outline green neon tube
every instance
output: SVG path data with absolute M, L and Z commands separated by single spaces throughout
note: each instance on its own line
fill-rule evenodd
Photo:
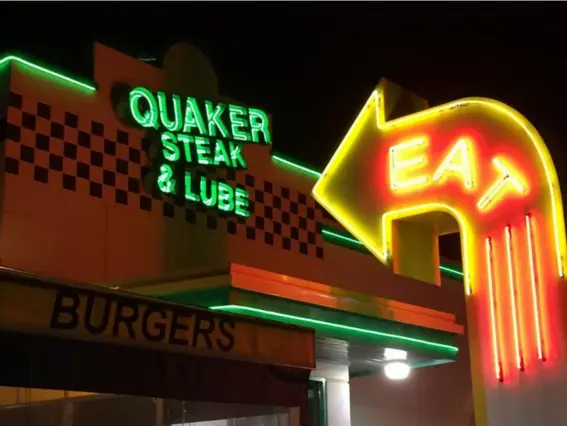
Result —
M 401 342 L 419 344 L 430 348 L 443 349 L 451 352 L 455 354 L 458 352 L 458 348 L 454 346 L 406 336 L 355 327 L 313 319 L 286 314 L 242 305 L 224 305 L 211 307 L 208 309 L 236 313 L 244 313 L 253 316 L 263 315 L 268 318 L 283 322 L 287 321 L 291 321 L 302 324 L 306 326 L 322 326 L 333 329 L 351 332 L 368 336 L 383 337 L 397 340 Z
M 89 92 L 94 92 L 98 89 L 94 85 L 80 81 L 44 67 L 15 55 L 9 55 L 0 59 L 0 66 L 13 62 L 20 64 L 25 68 L 31 69 L 35 71 L 39 71 L 40 73 L 57 81 L 63 82 L 72 87 L 80 88 Z

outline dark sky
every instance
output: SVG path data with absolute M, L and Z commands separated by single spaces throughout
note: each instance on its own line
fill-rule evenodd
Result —
M 560 2 L 283 2 L 177 2 L 31 3 L 1 3 L 0 14 L 3 18 L 0 50 L 16 49 L 88 77 L 91 42 L 97 40 L 130 54 L 150 53 L 160 57 L 170 43 L 186 40 L 198 46 L 211 60 L 217 71 L 223 94 L 266 109 L 274 115 L 274 148 L 320 168 L 324 166 L 373 88 L 383 76 L 388 78 L 428 99 L 432 105 L 467 96 L 486 96 L 506 102 L 528 117 L 546 140 L 555 159 L 563 186 L 567 188 L 567 174 L 561 169 L 567 162 L 563 153 L 567 121 L 565 99 L 567 92 L 567 4 Z

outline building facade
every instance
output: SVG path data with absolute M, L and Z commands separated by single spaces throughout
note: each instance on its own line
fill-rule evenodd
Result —
M 274 324 L 314 331 L 316 364 L 309 368 L 305 351 L 297 350 L 295 365 L 311 371 L 309 384 L 310 402 L 281 404 L 288 408 L 279 410 L 277 401 L 257 401 L 271 408 L 260 413 L 245 409 L 198 408 L 207 405 L 192 394 L 169 395 L 141 393 L 140 397 L 183 401 L 181 412 L 194 414 L 174 421 L 159 417 L 162 424 L 210 422 L 232 423 L 264 421 L 287 425 L 300 420 L 288 407 L 303 409 L 303 423 L 334 426 L 377 424 L 470 425 L 474 423 L 467 346 L 464 336 L 465 315 L 462 275 L 456 265 L 441 263 L 442 285 L 433 285 L 395 275 L 375 259 L 313 199 L 310 192 L 321 173 L 275 151 L 285 145 L 266 125 L 272 118 L 265 114 L 253 123 L 250 114 L 260 110 L 219 94 L 217 77 L 208 60 L 194 47 L 179 45 L 170 48 L 160 69 L 100 44 L 95 44 L 93 81 L 69 76 L 18 54 L 0 60 L 0 117 L 3 121 L 0 256 L 1 266 L 51 279 L 88 283 L 108 291 L 237 318 L 251 318 L 268 327 Z M 32 405 L 60 399 L 90 401 L 99 390 L 78 384 L 71 390 L 60 388 L 49 392 L 2 382 L 5 406 Z M 151 136 L 152 108 L 133 106 L 132 95 L 137 88 L 157 102 L 175 102 L 174 93 L 183 104 L 195 102 L 190 118 L 185 108 L 178 127 L 171 115 L 159 118 L 177 138 L 169 150 L 163 148 L 163 135 Z M 272 330 L 241 351 L 263 357 L 276 365 L 292 365 L 288 359 L 275 360 L 279 341 L 281 354 L 292 353 L 293 341 Z M 402 361 L 413 368 L 405 381 L 390 381 L 383 373 L 391 352 L 403 354 Z M 164 153 L 169 162 L 182 161 L 182 167 L 172 166 L 175 182 L 185 182 L 173 192 L 160 185 Z M 195 160 L 190 162 L 178 131 L 193 139 L 196 131 L 208 136 L 209 158 L 191 138 Z M 214 111 L 220 104 L 235 112 L 225 132 L 217 125 L 215 135 L 210 127 Z M 195 188 L 202 180 L 219 192 L 209 204 Z M 121 419 L 130 419 L 128 412 L 145 412 L 134 408 L 140 401 L 124 401 Z M 222 209 L 221 187 L 232 194 Z M 228 403 L 226 398 L 214 402 L 209 391 L 207 403 Z M 240 392 L 251 393 L 252 380 Z M 254 406 L 254 399 L 242 401 L 242 406 Z M 234 127 L 243 116 L 249 121 Z

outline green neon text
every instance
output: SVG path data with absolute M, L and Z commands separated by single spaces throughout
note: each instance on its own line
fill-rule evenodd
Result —
M 180 161 L 182 158 L 188 163 L 210 166 L 236 168 L 243 169 L 248 168 L 243 156 L 243 145 L 237 142 L 218 139 L 211 139 L 200 136 L 192 136 L 188 134 L 182 133 L 175 134 L 171 132 L 165 132 L 161 134 L 162 150 L 165 160 L 172 162 Z
M 194 98 L 175 95 L 169 95 L 160 91 L 155 94 L 146 88 L 136 87 L 129 92 L 129 107 L 131 115 L 137 124 L 147 128 L 163 129 L 173 132 L 182 132 L 193 136 L 214 137 L 249 143 L 271 144 L 272 139 L 270 130 L 269 119 L 266 113 L 259 109 L 221 103 L 214 103 L 209 101 L 201 102 Z
M 184 171 L 184 198 L 189 201 L 194 202 L 201 203 L 209 207 L 216 208 L 224 212 L 231 213 L 246 218 L 250 216 L 249 208 L 250 202 L 248 193 L 243 189 L 233 187 L 226 183 L 203 176 L 198 176 L 189 171 Z M 168 164 L 163 164 L 160 168 L 160 172 L 157 180 L 159 188 L 162 192 L 176 196 L 179 191 L 173 168 Z
M 243 217 L 249 217 L 250 201 L 247 191 L 201 174 L 197 176 L 190 165 L 220 167 L 236 169 L 246 169 L 247 165 L 244 155 L 244 144 L 271 144 L 270 122 L 266 113 L 259 109 L 217 102 L 206 101 L 201 102 L 192 97 L 185 97 L 175 94 L 170 95 L 160 91 L 154 92 L 143 87 L 136 87 L 130 91 L 128 101 L 131 116 L 136 124 L 149 130 L 150 148 L 148 154 L 154 162 L 155 183 L 160 192 L 179 198 L 198 203 Z

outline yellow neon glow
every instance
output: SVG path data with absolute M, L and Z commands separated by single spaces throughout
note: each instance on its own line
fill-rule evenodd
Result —
M 509 225 L 505 229 L 506 251 L 510 299 L 512 316 L 513 336 L 516 355 L 516 363 L 518 369 L 523 370 L 524 366 L 518 320 L 517 294 L 514 269 L 511 229 Z
M 465 189 L 469 190 L 473 189 L 474 185 L 471 163 L 471 153 L 470 140 L 466 138 L 460 138 L 455 144 L 441 163 L 433 175 L 432 181 L 439 182 L 443 178 L 447 178 L 446 174 L 451 173 L 461 177 L 464 185 Z
M 534 246 L 534 236 L 531 215 L 527 214 L 525 217 L 529 259 L 530 273 L 530 279 L 532 299 L 536 337 L 536 342 L 538 355 L 538 359 L 545 360 L 544 345 L 543 336 L 541 328 L 541 319 L 539 295 L 537 273 L 537 269 Z
M 463 249 L 463 258 L 468 258 L 470 243 L 470 226 L 465 216 L 459 210 L 452 207 L 447 204 L 441 203 L 429 203 L 388 212 L 382 216 L 382 229 L 387 231 L 382 234 L 383 240 L 383 246 L 385 250 L 382 256 L 383 259 L 390 259 L 392 255 L 392 221 L 406 217 L 410 217 L 432 212 L 444 212 L 450 214 L 458 223 L 460 229 Z M 470 295 L 472 290 L 468 270 L 468 264 L 464 261 L 463 268 L 463 278 L 465 286 L 466 295 Z
M 494 285 L 493 257 L 492 250 L 492 243 L 490 238 L 486 238 L 485 243 L 486 258 L 489 300 L 490 321 L 491 327 L 491 337 L 493 349 L 492 353 L 496 377 L 499 381 L 503 381 L 503 372 L 500 353 L 498 325 L 497 327 L 496 314 L 497 310 L 496 305 Z
M 536 151 L 545 173 L 545 184 L 551 200 L 551 219 L 553 227 L 554 247 L 558 275 L 564 278 L 565 264 L 565 229 L 563 219 L 563 208 L 557 175 L 550 155 L 543 141 L 537 132 L 523 116 L 513 109 L 504 104 L 493 100 L 482 98 L 468 98 L 456 101 L 393 120 L 386 121 L 382 87 L 378 87 L 370 96 L 337 150 L 332 157 L 313 190 L 313 196 L 341 225 L 362 243 L 371 252 L 384 263 L 388 263 L 388 258 L 384 254 L 387 248 L 378 246 L 371 241 L 373 237 L 353 224 L 352 212 L 346 211 L 345 207 L 337 206 L 327 194 L 327 177 L 334 174 L 339 173 L 344 161 L 357 142 L 356 136 L 360 131 L 365 120 L 373 113 L 376 118 L 376 125 L 378 130 L 384 131 L 405 126 L 411 126 L 443 114 L 448 114 L 466 105 L 480 105 L 500 115 L 521 128 L 530 140 Z M 469 265 L 469 259 L 463 257 L 464 268 L 474 268 L 476 265 Z
M 518 193 L 523 195 L 526 191 L 526 187 L 518 178 L 518 174 L 511 171 L 511 167 L 504 164 L 503 159 L 496 157 L 492 161 L 495 166 L 498 170 L 500 174 L 500 178 L 494 182 L 478 201 L 477 206 L 480 210 L 485 210 L 492 205 L 493 207 L 497 197 L 500 199 L 504 196 L 504 192 L 506 188 L 514 189 Z
M 406 151 L 414 152 L 417 149 L 426 147 L 428 143 L 427 137 L 419 137 L 397 144 L 389 148 L 390 185 L 391 189 L 395 190 L 422 185 L 428 181 L 427 176 L 423 175 L 418 176 L 404 180 L 400 178 L 400 174 L 405 175 L 412 172 L 407 169 L 418 169 L 422 167 L 417 167 L 426 165 L 426 157 L 422 153 L 409 158 L 399 158 L 402 156 L 401 152 Z

